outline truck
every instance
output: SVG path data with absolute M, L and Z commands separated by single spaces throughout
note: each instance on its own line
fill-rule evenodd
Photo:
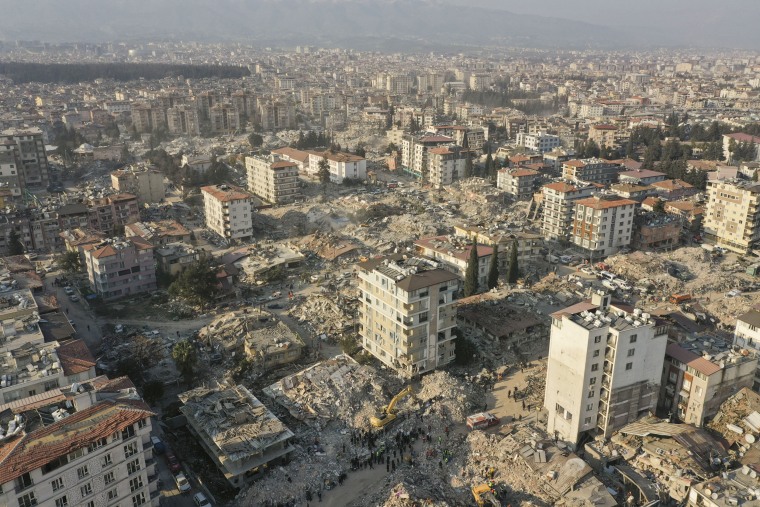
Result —
M 470 488 L 478 507 L 492 506 L 493 507 L 501 507 L 501 504 L 495 496 L 495 491 L 487 484 L 481 484 Z
M 712 255 L 716 257 L 718 257 L 722 256 L 725 250 L 721 247 L 716 245 L 712 245 L 703 243 L 701 247 Z
M 472 430 L 479 429 L 483 429 L 500 424 L 500 419 L 494 415 L 488 412 L 482 412 L 475 414 L 471 415 L 466 418 L 466 425 Z
M 396 411 L 395 407 L 401 399 L 412 393 L 412 386 L 408 386 L 392 398 L 392 399 L 387 406 L 383 407 L 375 416 L 371 417 L 370 422 L 373 427 L 378 428 L 382 428 L 386 426 L 396 419 Z
M 691 295 L 687 294 L 672 294 L 669 298 L 669 302 L 672 304 L 680 304 L 691 300 Z

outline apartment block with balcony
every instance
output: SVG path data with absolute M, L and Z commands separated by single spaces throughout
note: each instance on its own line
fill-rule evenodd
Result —
M 248 186 L 249 190 L 259 197 L 273 204 L 289 203 L 301 197 L 299 180 L 298 176 L 299 172 L 297 163 L 284 160 L 281 156 L 274 154 L 266 156 L 251 156 L 245 158 Z
M 572 234 L 572 242 L 583 251 L 592 257 L 605 257 L 614 254 L 631 243 L 633 224 L 636 202 L 631 200 L 621 198 L 616 195 L 598 195 L 576 201 L 575 206 Z
M 519 132 L 516 137 L 516 145 L 525 147 L 525 148 L 543 153 L 549 152 L 561 146 L 561 141 L 559 136 L 548 134 L 544 132 L 536 134 L 529 134 L 525 132 Z
M 440 262 L 444 268 L 458 275 L 461 281 L 464 281 L 472 248 L 472 240 L 461 236 L 451 236 L 444 235 L 435 237 L 423 238 L 415 241 L 414 247 L 417 254 Z M 493 246 L 477 244 L 478 268 L 478 283 L 480 291 L 485 291 L 487 287 L 487 281 L 488 271 L 493 253 Z
M 428 180 L 434 187 L 439 189 L 445 186 L 450 185 L 459 179 L 464 175 L 468 153 L 468 151 L 460 149 L 458 146 L 444 146 L 428 149 L 429 161 Z
M 8 189 L 13 197 L 20 197 L 22 194 L 24 183 L 21 170 L 21 165 L 17 156 L 16 143 L 8 139 L 0 140 L 0 188 Z
M 578 182 L 609 184 L 617 182 L 621 168 L 619 164 L 596 158 L 578 160 L 577 159 L 564 162 L 562 166 L 562 177 L 566 180 Z
M 756 182 L 735 180 L 720 180 L 716 181 L 708 181 L 707 187 L 708 199 L 704 220 L 704 236 L 706 240 L 741 254 L 746 254 L 757 247 L 760 242 L 760 184 Z
M 455 140 L 451 137 L 439 135 L 426 135 L 420 136 L 406 136 L 402 139 L 401 146 L 401 164 L 404 171 L 420 179 L 428 170 L 429 149 L 437 147 L 446 146 L 454 144 Z
M 89 227 L 94 230 L 100 231 L 106 234 L 113 234 L 126 225 L 137 222 L 140 218 L 138 199 L 134 194 L 126 193 L 120 193 L 98 198 L 87 200 Z
M 117 170 L 111 173 L 111 184 L 114 190 L 121 193 L 131 193 L 137 196 L 140 202 L 149 204 L 162 202 L 166 194 L 166 187 L 164 181 L 164 174 L 154 168 L 142 166 L 130 166 L 129 168 Z
M 465 237 L 470 241 L 474 240 L 483 245 L 493 246 L 498 245 L 499 265 L 499 272 L 503 275 L 507 274 L 513 243 L 517 242 L 518 264 L 523 265 L 529 262 L 534 262 L 542 257 L 541 251 L 544 245 L 543 237 L 539 234 L 501 229 L 497 227 L 487 228 L 479 226 L 455 225 L 455 235 Z
M 752 386 L 759 361 L 754 352 L 733 350 L 723 342 L 717 348 L 714 340 L 698 340 L 681 343 L 672 343 L 667 346 L 662 379 L 662 386 L 660 394 L 660 407 L 682 422 L 700 427 L 716 415 L 724 402 L 743 388 Z
M 253 237 L 252 200 L 253 196 L 241 188 L 224 184 L 207 186 L 201 188 L 204 199 L 204 206 L 207 228 L 229 241 Z
M 570 444 L 576 444 L 586 435 L 608 437 L 617 429 L 654 410 L 657 404 L 667 340 L 667 325 L 661 324 L 639 309 L 630 310 L 629 306 L 612 303 L 610 295 L 600 292 L 593 294 L 591 299 L 553 313 L 546 379 L 544 406 L 548 412 L 547 431 Z
M 543 216 L 541 229 L 544 237 L 549 240 L 569 240 L 572 236 L 574 213 L 574 203 L 578 200 L 590 197 L 596 189 L 594 186 L 559 181 L 547 184 L 542 187 Z
M 326 152 L 309 152 L 308 159 L 308 167 L 305 171 L 311 176 L 316 177 L 319 170 L 319 164 L 323 159 L 327 160 L 330 173 L 330 178 L 331 182 L 339 184 L 346 179 L 355 179 L 362 180 L 366 179 L 367 172 L 366 167 L 366 158 L 349 153 L 324 151 Z
M 134 236 L 127 239 L 117 238 L 109 239 L 97 245 L 88 245 L 83 248 L 85 260 L 85 267 L 92 290 L 104 300 L 112 300 L 132 295 L 156 290 L 156 265 L 153 255 L 154 246 L 139 236 Z
M 0 505 L 27 507 L 85 507 L 127 505 L 138 507 L 142 505 L 158 507 L 160 498 L 157 469 L 150 437 L 152 413 L 142 401 L 125 399 L 107 399 L 70 414 L 68 409 L 57 409 L 52 415 L 44 411 L 41 418 L 29 413 L 6 416 L 10 411 L 6 411 L 0 420 L 5 436 L 0 442 Z
M 49 166 L 42 132 L 39 128 L 23 129 L 11 129 L 0 132 L 0 139 L 5 147 L 13 147 L 18 165 L 17 169 L 22 179 L 21 186 L 36 189 L 42 189 L 47 188 L 49 181 Z
M 167 111 L 167 126 L 170 134 L 179 135 L 198 136 L 200 133 L 198 111 L 194 106 L 185 104 L 170 107 Z
M 232 104 L 217 104 L 209 109 L 209 119 L 212 133 L 232 133 L 240 129 L 240 116 L 238 111 Z
M 746 349 L 755 355 L 760 356 L 760 311 L 755 310 L 751 310 L 737 317 L 734 334 L 733 345 L 742 349 Z M 755 392 L 760 392 L 760 366 L 755 373 L 752 388 Z
M 497 172 L 497 188 L 503 190 L 516 199 L 530 199 L 533 195 L 536 189 L 536 185 L 540 177 L 540 173 L 530 169 L 518 168 L 512 169 L 502 169 Z
M 363 348 L 384 364 L 394 369 L 401 375 L 410 377 L 434 370 L 455 360 L 455 348 L 453 330 L 456 325 L 456 309 L 454 304 L 459 288 L 459 276 L 439 266 L 437 262 L 418 257 L 395 254 L 359 263 L 359 288 L 361 292 L 361 305 L 359 313 L 359 330 Z

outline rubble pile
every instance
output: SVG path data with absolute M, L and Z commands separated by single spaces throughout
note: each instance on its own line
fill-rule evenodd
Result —
M 621 254 L 608 257 L 605 262 L 610 266 L 612 272 L 628 280 L 635 281 L 641 281 L 647 279 L 653 284 L 663 289 L 671 288 L 675 291 L 679 281 L 668 274 L 667 264 L 661 256 L 652 254 L 651 256 L 643 252 L 637 251 L 629 254 Z
M 393 242 L 400 243 L 411 242 L 423 237 L 435 236 L 445 232 L 435 225 L 439 223 L 438 218 L 430 213 L 408 213 L 400 215 L 389 217 L 381 221 L 387 225 L 385 231 L 381 231 L 380 238 L 381 242 Z
M 311 294 L 304 300 L 290 309 L 289 314 L 303 323 L 308 322 L 315 333 L 320 335 L 324 334 L 330 336 L 343 330 L 344 326 L 349 325 L 353 322 L 353 315 L 348 315 L 329 297 L 323 294 Z
M 466 383 L 444 371 L 436 371 L 422 378 L 422 387 L 416 395 L 417 399 L 425 405 L 429 405 L 436 401 L 435 408 L 438 413 L 448 416 L 454 421 L 459 422 L 464 421 L 466 416 L 482 405 L 484 399 L 482 392 L 472 385 Z
M 431 507 L 449 507 L 451 504 L 445 500 L 451 496 L 444 493 L 443 488 L 437 487 L 434 483 L 430 482 L 428 477 L 424 476 L 415 469 L 404 472 L 404 482 L 400 482 L 391 488 L 384 503 L 380 504 L 383 507 L 416 507 L 420 506 Z M 368 504 L 362 498 L 351 504 L 358 507 Z M 418 479 L 409 475 L 420 476 Z
M 258 322 L 254 314 L 242 311 L 225 313 L 198 331 L 198 340 L 205 342 L 219 342 L 228 350 L 232 349 L 242 344 L 248 331 L 253 328 L 254 322 Z
M 721 435 L 729 441 L 735 441 L 743 438 L 742 434 L 737 432 L 736 428 L 740 429 L 757 436 L 759 428 L 754 425 L 760 422 L 760 395 L 752 391 L 748 388 L 744 388 L 724 402 L 715 416 L 706 426 Z
M 368 420 L 359 420 L 355 417 L 358 412 L 366 410 L 368 406 L 375 407 L 381 405 L 385 398 L 382 388 L 384 383 L 373 368 L 361 365 L 345 354 L 341 354 L 280 380 L 263 390 L 265 394 L 287 409 L 295 419 L 319 426 L 333 420 L 340 420 L 349 427 L 366 428 Z

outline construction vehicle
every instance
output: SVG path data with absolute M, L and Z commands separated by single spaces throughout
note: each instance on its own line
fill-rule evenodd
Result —
M 400 400 L 412 393 L 412 386 L 408 386 L 393 397 L 389 404 L 385 407 L 377 414 L 370 419 L 371 425 L 376 428 L 383 428 L 396 419 L 396 411 L 395 407 Z
M 471 490 L 478 507 L 492 506 L 493 507 L 502 507 L 501 504 L 496 497 L 491 487 L 487 484 L 480 484 L 482 485 L 473 486 Z

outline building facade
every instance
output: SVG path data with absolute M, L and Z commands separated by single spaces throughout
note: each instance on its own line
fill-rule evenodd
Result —
M 706 211 L 704 217 L 704 233 L 705 239 L 733 251 L 744 254 L 757 247 L 760 236 L 760 183 L 733 180 L 731 181 L 708 181 L 707 187 L 708 199 Z
M 153 291 L 156 289 L 155 261 L 153 255 L 153 246 L 141 238 L 136 236 L 128 239 L 113 238 L 98 245 L 89 245 L 84 248 L 85 267 L 92 290 L 105 300 L 111 300 L 131 295 Z
M 559 136 L 548 134 L 544 132 L 536 134 L 530 134 L 523 132 L 519 132 L 516 137 L 516 144 L 519 146 L 523 146 L 526 148 L 543 153 L 549 152 L 561 146 L 561 141 Z
M 605 160 L 594 158 L 589 159 L 571 160 L 563 163 L 562 168 L 562 176 L 565 180 L 590 183 L 611 184 L 617 182 L 620 169 L 620 165 Z
M 0 144 L 14 149 L 18 172 L 21 176 L 20 186 L 36 189 L 42 189 L 47 188 L 49 181 L 49 168 L 42 131 L 36 128 L 20 130 L 16 129 L 6 130 L 0 133 Z M 14 176 L 8 169 L 8 176 Z
M 248 185 L 248 189 L 259 197 L 271 203 L 278 204 L 289 203 L 301 197 L 298 176 L 299 172 L 297 164 L 282 159 L 279 155 L 272 154 L 267 156 L 251 156 L 245 158 Z
M 249 238 L 253 235 L 252 202 L 252 195 L 242 189 L 229 185 L 212 185 L 200 188 L 204 199 L 204 206 L 206 221 L 206 227 L 227 240 L 234 240 Z
M 549 240 L 570 240 L 572 236 L 575 206 L 576 201 L 590 197 L 597 188 L 590 185 L 562 182 L 555 182 L 542 186 L 542 204 L 543 208 L 542 231 L 543 236 Z
M 656 409 L 667 340 L 667 326 L 658 324 L 648 314 L 636 309 L 629 313 L 625 307 L 611 304 L 609 295 L 601 292 L 593 294 L 590 302 L 582 302 L 551 314 L 552 321 L 547 371 L 544 406 L 548 412 L 547 431 L 561 439 L 573 444 L 577 444 L 584 434 L 609 436 L 615 430 Z
M 755 310 L 750 311 L 738 317 L 737 318 L 734 334 L 733 345 L 750 351 L 756 355 L 760 355 L 760 312 Z M 752 389 L 757 392 L 760 392 L 760 369 L 755 372 L 755 377 L 753 381 Z
M 363 348 L 383 363 L 409 378 L 448 364 L 455 359 L 455 348 L 453 330 L 456 325 L 456 310 L 454 302 L 459 286 L 459 276 L 439 267 L 437 263 L 426 259 L 395 254 L 384 258 L 374 259 L 359 264 L 359 287 L 362 295 L 359 313 L 359 330 Z
M 366 158 L 348 153 L 324 151 L 326 152 L 309 152 L 307 173 L 312 177 L 316 177 L 319 171 L 319 164 L 323 159 L 327 160 L 330 173 L 330 182 L 340 184 L 346 179 L 361 180 L 365 180 L 367 176 L 366 163 Z
M 466 165 L 467 157 L 468 152 L 463 150 L 456 146 L 445 146 L 429 149 L 429 162 L 428 181 L 436 188 L 440 188 L 449 185 L 463 177 Z
M 136 195 L 139 200 L 143 203 L 159 203 L 165 198 L 165 190 L 164 175 L 160 171 L 146 167 L 132 166 L 128 168 L 115 171 L 111 173 L 111 183 L 113 188 L 120 193 L 128 192 Z
M 464 281 L 472 249 L 472 242 L 461 236 L 445 236 L 439 236 L 420 239 L 414 242 L 415 251 L 420 255 L 436 261 L 440 261 L 444 268 L 458 275 L 461 281 Z M 480 244 L 477 247 L 478 269 L 478 285 L 481 292 L 487 290 L 487 281 L 488 271 L 493 253 L 493 247 Z
M 595 196 L 575 201 L 575 207 L 572 234 L 573 243 L 593 257 L 604 257 L 617 253 L 620 249 L 629 245 L 631 241 L 635 208 L 637 203 L 631 200 L 621 198 L 615 195 L 595 195 Z
M 497 172 L 497 188 L 503 190 L 515 198 L 520 199 L 531 199 L 536 189 L 536 183 L 540 177 L 540 173 L 530 169 L 516 168 L 514 169 L 503 169 Z

